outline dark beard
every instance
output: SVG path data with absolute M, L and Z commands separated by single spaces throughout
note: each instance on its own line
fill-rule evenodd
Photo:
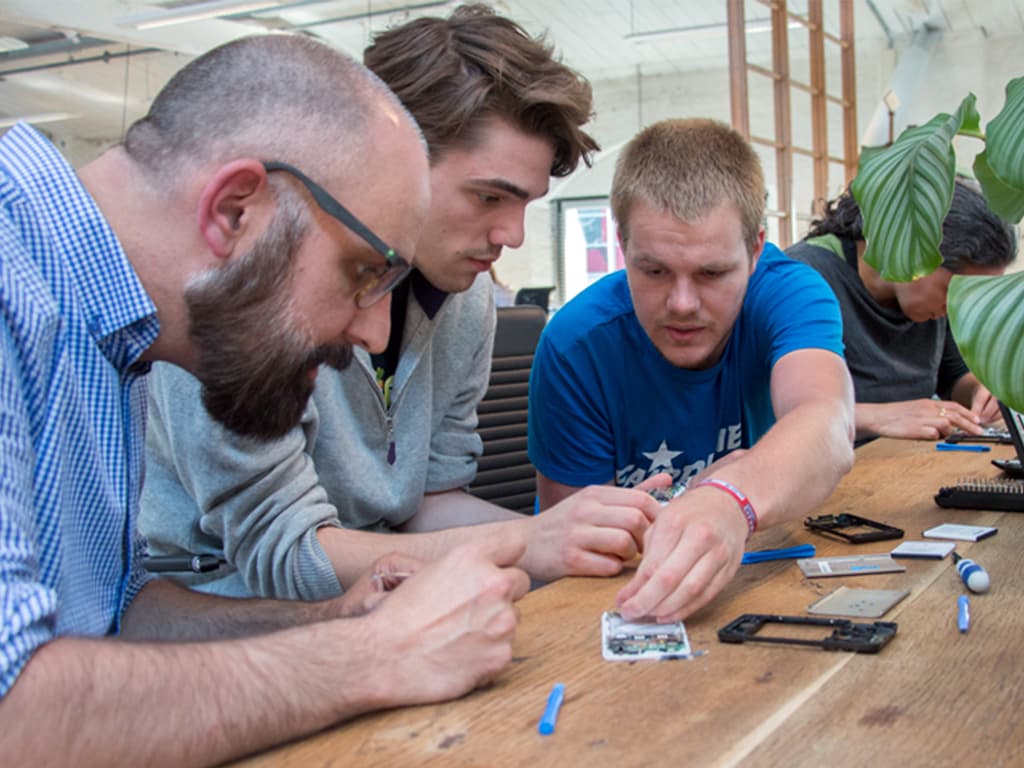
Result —
M 316 383 L 310 374 L 321 362 L 342 371 L 352 360 L 351 345 L 312 346 L 311 334 L 297 325 L 288 292 L 292 277 L 291 258 L 303 241 L 304 229 L 301 215 L 284 204 L 267 230 L 248 253 L 218 269 L 206 273 L 189 285 L 184 296 L 190 315 L 190 335 L 200 351 L 195 375 L 203 386 L 202 400 L 211 417 L 237 434 L 267 440 L 280 438 L 298 424 Z

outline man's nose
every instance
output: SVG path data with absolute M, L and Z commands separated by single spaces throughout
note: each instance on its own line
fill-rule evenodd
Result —
M 387 347 L 390 333 L 391 294 L 387 295 L 367 308 L 358 308 L 343 333 L 344 341 L 362 347 L 372 354 L 377 354 L 385 351 Z
M 668 307 L 673 313 L 683 315 L 695 312 L 700 306 L 700 296 L 692 280 L 684 276 L 680 276 L 675 279 L 670 293 L 667 300 Z

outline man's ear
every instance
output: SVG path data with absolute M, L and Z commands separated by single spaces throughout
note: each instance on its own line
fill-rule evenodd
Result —
M 750 271 L 753 273 L 759 258 L 763 251 L 765 240 L 765 231 L 762 226 L 758 233 L 755 249 L 751 255 L 750 264 Z
M 268 193 L 267 174 L 260 161 L 251 158 L 235 160 L 219 167 L 207 181 L 201 190 L 198 202 L 198 225 L 200 233 L 214 256 L 221 259 L 229 257 L 253 220 L 256 208 L 270 200 Z

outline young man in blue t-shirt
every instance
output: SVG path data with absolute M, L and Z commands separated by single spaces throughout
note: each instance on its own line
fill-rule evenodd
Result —
M 691 489 L 670 503 L 644 536 L 645 557 L 635 577 L 619 594 L 620 609 L 629 618 L 652 615 L 665 620 L 690 614 L 712 599 L 737 571 L 747 537 L 756 530 L 805 515 L 825 499 L 852 464 L 853 392 L 842 356 L 842 327 L 836 299 L 820 276 L 763 240 L 764 182 L 758 158 L 746 141 L 730 127 L 708 120 L 667 120 L 645 129 L 621 152 L 610 197 L 625 255 L 626 271 L 608 276 L 567 304 L 549 323 L 539 346 L 531 378 L 529 420 L 530 457 L 537 469 L 541 510 L 588 484 L 613 482 L 630 488 L 663 471 Z

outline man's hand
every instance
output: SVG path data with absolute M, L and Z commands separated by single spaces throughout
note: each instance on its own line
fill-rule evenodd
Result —
M 503 536 L 461 545 L 439 560 L 431 562 L 397 587 L 366 619 L 370 624 L 375 647 L 361 649 L 380 670 L 381 686 L 378 693 L 389 706 L 427 703 L 459 696 L 493 678 L 512 658 L 512 642 L 519 617 L 513 603 L 529 590 L 529 578 L 523 571 L 510 566 L 522 557 L 526 543 L 511 530 Z
M 337 610 L 336 617 L 352 617 L 369 613 L 397 587 L 407 578 L 421 569 L 424 563 L 419 558 L 396 552 L 382 556 L 340 597 L 335 599 L 333 607 Z
M 631 620 L 652 616 L 659 622 L 675 621 L 692 614 L 716 596 L 732 578 L 740 564 L 748 531 L 744 516 L 729 496 L 714 488 L 693 488 L 667 505 L 645 535 L 645 555 L 636 575 L 617 595 L 617 603 L 624 617 Z
M 520 564 L 534 579 L 549 581 L 568 575 L 611 576 L 620 572 L 624 564 L 643 550 L 644 535 L 660 510 L 660 505 L 647 491 L 669 485 L 672 481 L 668 474 L 662 473 L 631 489 L 608 486 L 590 486 L 580 490 L 536 516 L 524 520 L 528 544 L 526 553 Z
M 956 402 L 930 399 L 874 404 L 856 403 L 856 421 L 858 434 L 872 434 L 885 437 L 934 440 L 947 436 L 957 429 L 973 434 L 981 434 L 983 421 L 975 412 Z
M 977 417 L 979 424 L 986 425 L 997 421 L 1001 419 L 1001 413 L 999 407 L 998 401 L 992 393 L 983 385 L 978 382 L 971 399 L 971 412 Z

